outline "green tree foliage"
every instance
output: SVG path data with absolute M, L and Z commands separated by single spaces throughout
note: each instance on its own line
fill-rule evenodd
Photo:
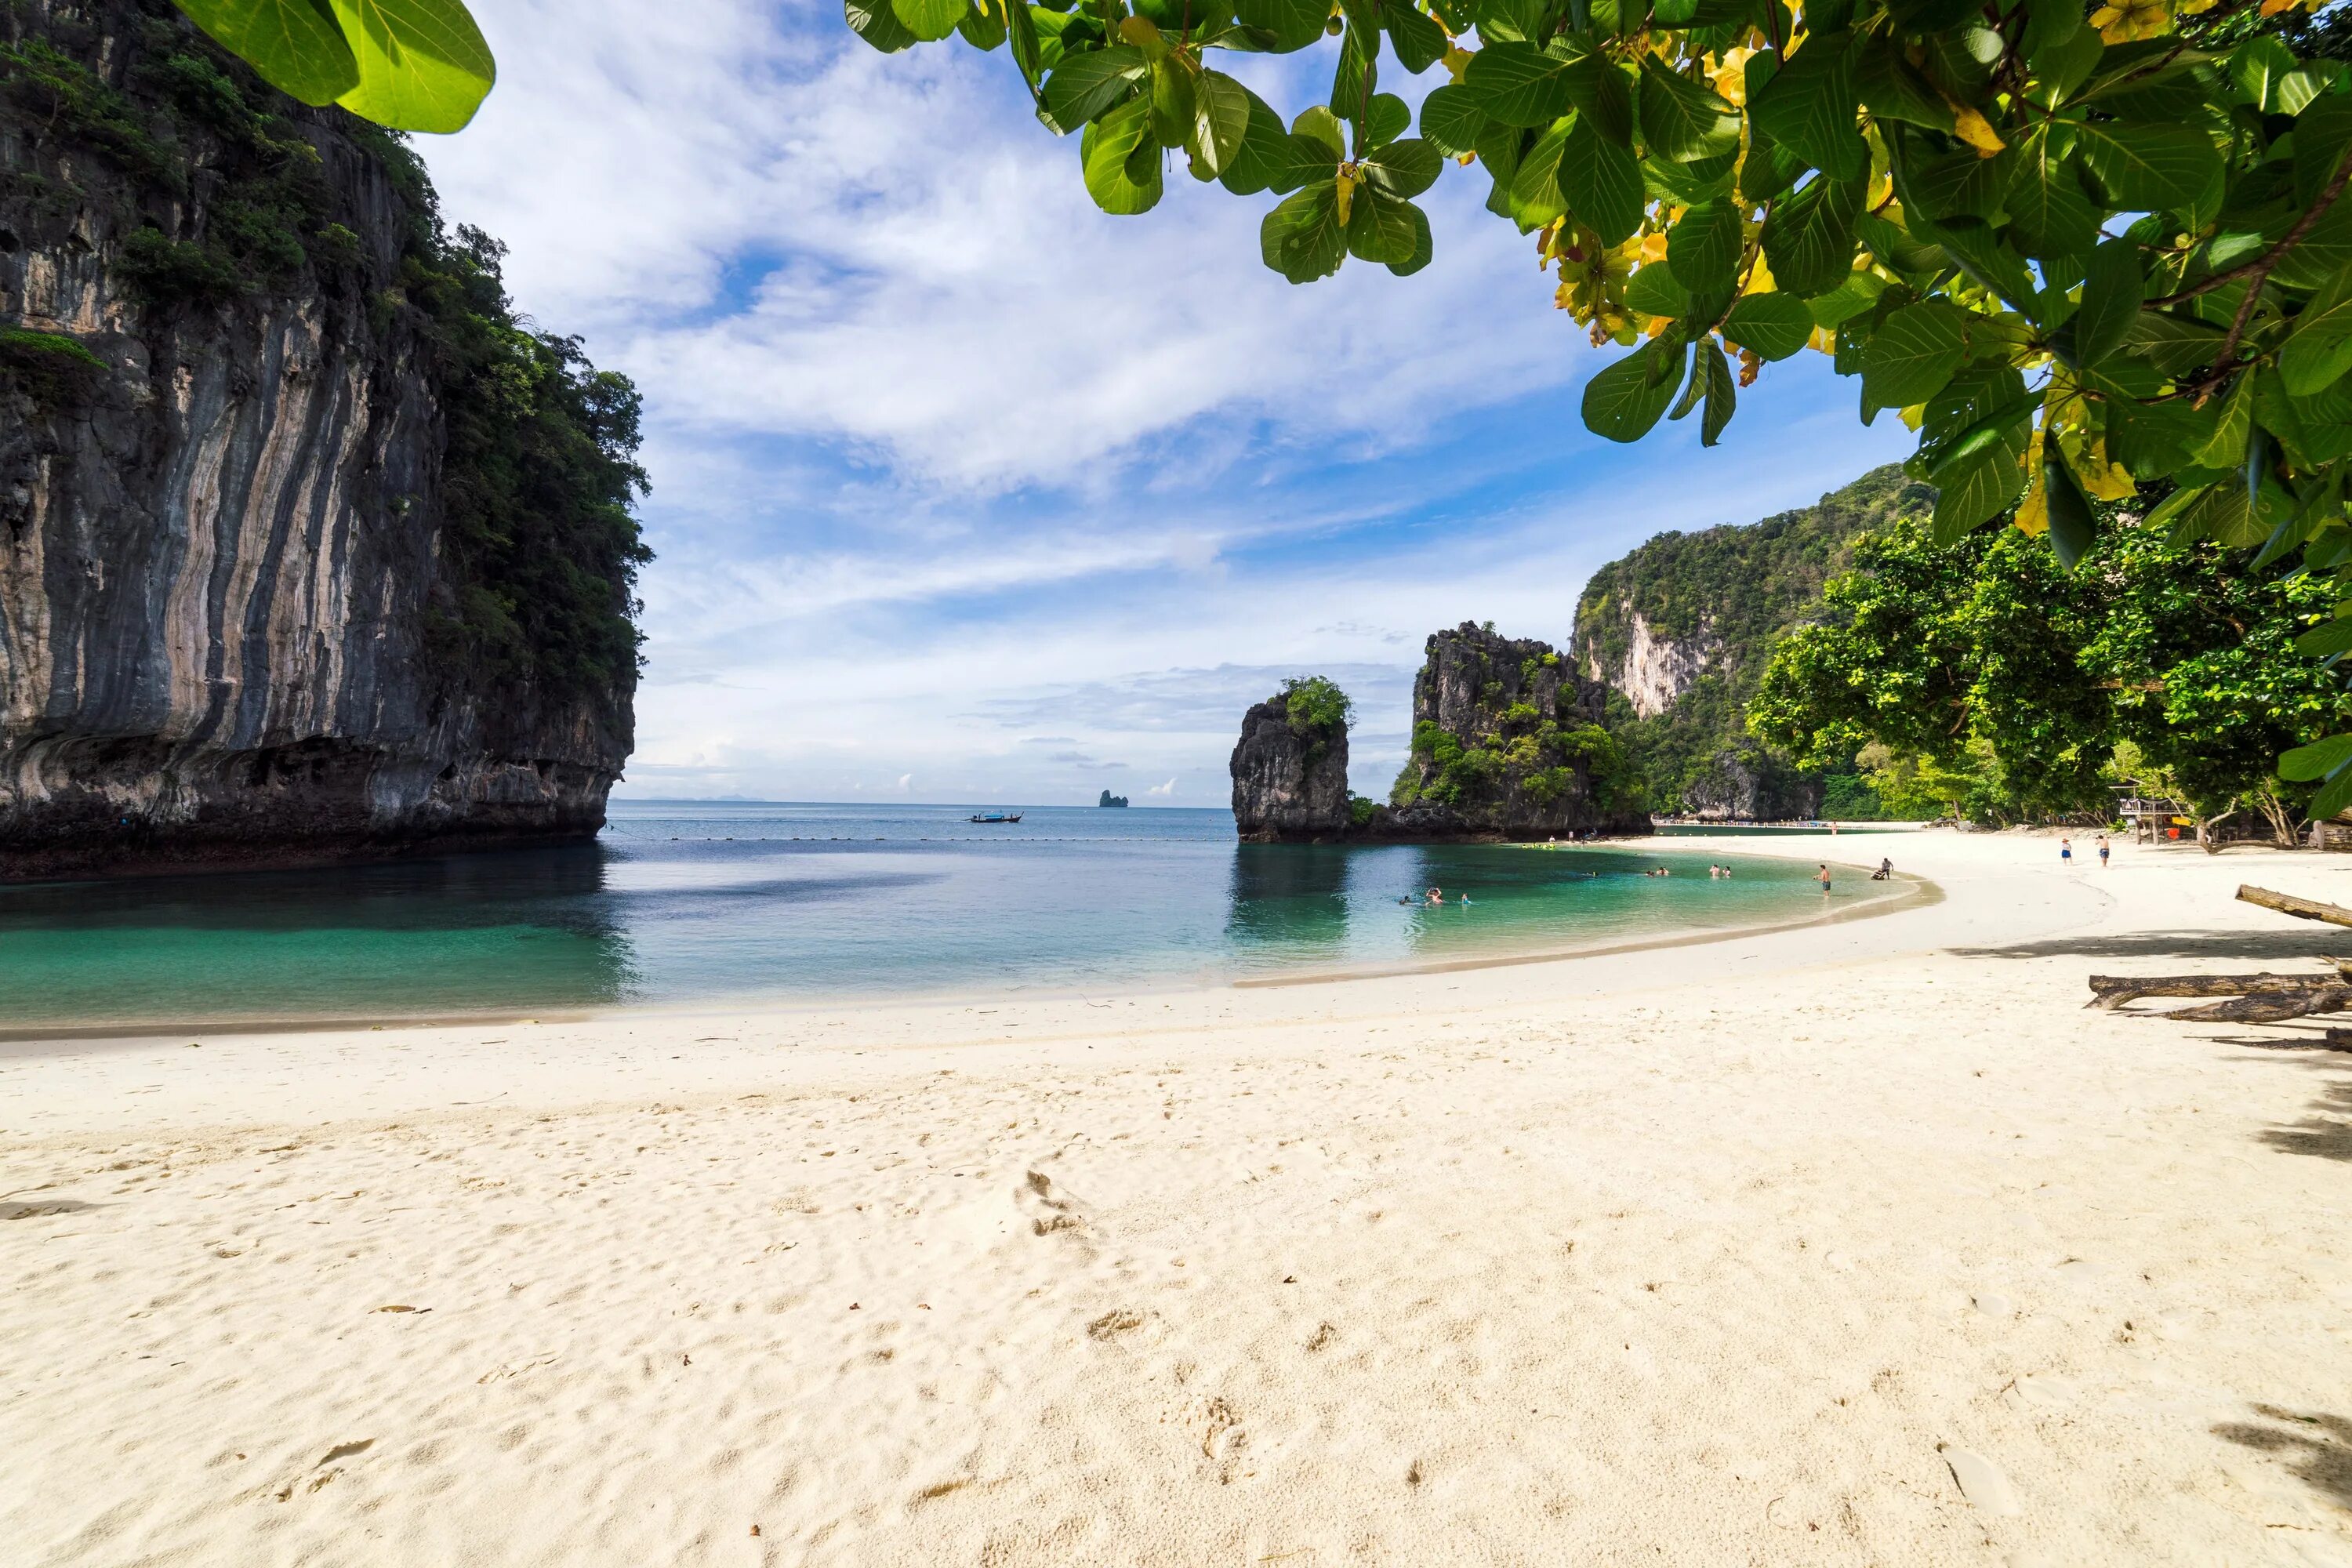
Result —
M 1050 131 L 1078 133 L 1085 185 L 1106 212 L 1141 213 L 1161 199 L 1163 153 L 1181 154 L 1193 179 L 1279 198 L 1261 227 L 1265 263 L 1297 283 L 1329 275 L 1351 258 L 1410 274 L 1431 259 L 1432 226 L 1415 201 L 1452 163 L 1488 175 L 1487 209 L 1532 237 L 1564 307 L 1598 343 L 1628 350 L 1584 386 L 1583 422 L 1606 438 L 1628 442 L 1694 412 L 1712 446 L 1762 364 L 1813 347 L 1859 382 L 1863 420 L 1897 410 L 1921 437 L 1910 471 L 1936 487 L 1935 536 L 1948 543 L 2005 514 L 2073 565 L 2093 543 L 2095 501 L 2123 500 L 2158 478 L 2179 485 L 2150 521 L 2176 541 L 2262 547 L 2352 588 L 2352 537 L 2345 508 L 2352 426 L 2352 99 L 2337 19 L 2304 20 L 2319 0 L 846 0 L 849 26 L 885 52 L 948 37 L 1008 54 Z M 1286 116 L 1210 63 L 1214 49 L 1287 53 L 1319 45 L 1336 35 L 1328 99 Z M 1378 85 L 1384 68 L 1415 76 L 1445 69 L 1415 116 Z M 2346 739 L 2325 804 L 2352 804 L 2352 738 Z M 2348 618 L 2310 634 L 2307 649 L 2352 650 Z
M 1278 697 L 1284 702 L 1289 724 L 1297 733 L 1328 741 L 1344 734 L 1352 726 L 1354 714 L 1352 700 L 1326 676 L 1293 677 L 1285 680 Z
M 1981 820 L 2105 813 L 2118 749 L 2180 790 L 2202 817 L 2252 805 L 2286 835 L 2312 792 L 2273 777 L 2277 754 L 2352 721 L 2352 704 L 2320 660 L 2293 649 L 2298 630 L 2330 608 L 2329 591 L 2308 576 L 2283 581 L 2254 567 L 2254 550 L 2200 542 L 2175 543 L 2145 529 L 2108 529 L 2073 574 L 2014 530 L 1940 544 L 1916 524 L 1866 535 L 1855 544 L 1854 570 L 1829 585 L 1827 623 L 1794 630 L 1776 648 L 1748 713 L 1757 734 L 1809 763 L 1864 750 L 1876 774 L 1916 801 L 1952 800 Z

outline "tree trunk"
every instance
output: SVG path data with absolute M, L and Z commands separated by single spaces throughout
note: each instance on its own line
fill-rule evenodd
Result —
M 2343 927 L 2352 927 L 2352 910 L 2337 905 L 2280 893 L 2242 884 L 2235 894 L 2238 900 L 2297 918 L 2319 921 Z
M 2095 996 L 2087 1005 L 2112 1011 L 2128 1002 L 2148 997 L 2222 997 L 2300 992 L 2352 983 L 2352 961 L 2347 961 L 2335 975 L 2256 973 L 2252 974 L 2136 977 L 2092 975 L 2088 983 Z

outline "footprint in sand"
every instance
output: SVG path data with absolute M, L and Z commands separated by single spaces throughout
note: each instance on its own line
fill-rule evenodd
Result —
M 1061 1232 L 1085 1232 L 1089 1226 L 1077 1203 L 1065 1193 L 1057 1193 L 1051 1178 L 1044 1173 L 1031 1168 L 1014 1196 L 1015 1205 L 1030 1218 L 1033 1235 L 1044 1237 Z
M 2017 1516 L 2023 1510 L 2006 1476 L 1992 1461 L 1973 1452 L 1948 1445 L 1939 1445 L 1939 1450 L 1964 1498 L 1979 1510 L 1998 1516 Z

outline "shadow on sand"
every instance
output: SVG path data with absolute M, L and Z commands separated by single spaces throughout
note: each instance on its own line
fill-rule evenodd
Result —
M 2339 1507 L 2352 1507 L 2352 1421 L 2341 1415 L 2299 1412 L 2267 1405 L 2256 1405 L 2255 1413 L 2280 1426 L 2233 1423 L 2218 1424 L 2211 1429 L 2216 1436 L 2281 1458 L 2295 1475 Z
M 1955 947 L 1947 951 L 1963 957 L 2013 959 L 2063 957 L 2094 958 L 2187 958 L 2254 962 L 2296 959 L 2331 962 L 2352 940 L 2352 933 L 2327 931 L 2216 931 L 2206 930 L 2054 937 L 1999 946 Z

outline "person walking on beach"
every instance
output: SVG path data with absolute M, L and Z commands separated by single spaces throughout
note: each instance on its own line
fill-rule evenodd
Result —
M 1832 882 L 1831 869 L 1824 864 L 1820 864 L 1818 871 L 1817 879 L 1822 890 L 1825 896 L 1831 893 Z
M 2097 855 L 2103 870 L 2108 869 L 2111 847 L 2106 837 L 2103 834 L 2097 837 Z
M 2070 838 L 2061 838 L 2058 842 L 2058 864 L 2072 869 L 2074 863 L 2074 841 Z

